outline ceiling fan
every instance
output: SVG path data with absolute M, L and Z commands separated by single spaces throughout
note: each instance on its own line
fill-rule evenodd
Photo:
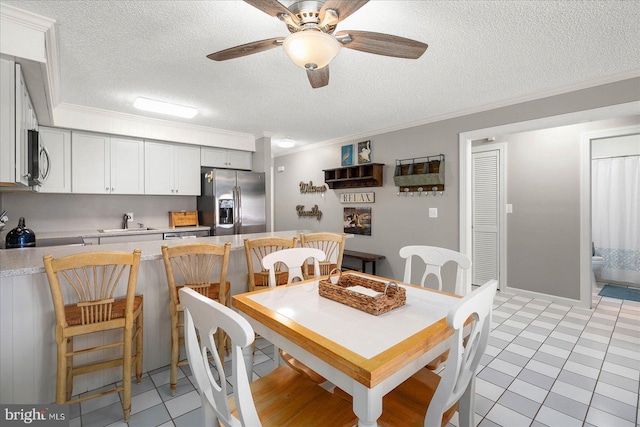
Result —
M 306 69 L 308 78 L 313 89 L 325 86 L 329 83 L 329 64 L 339 51 L 340 46 L 369 53 L 400 58 L 417 59 L 424 53 L 429 45 L 414 40 L 387 34 L 365 31 L 339 31 L 334 34 L 337 24 L 366 4 L 369 0 L 304 0 L 295 2 L 288 8 L 277 0 L 244 0 L 244 1 L 271 16 L 276 17 L 285 23 L 291 34 L 285 38 L 277 37 L 253 42 L 237 46 L 207 55 L 210 60 L 221 61 L 232 59 L 268 50 L 281 46 L 296 65 Z

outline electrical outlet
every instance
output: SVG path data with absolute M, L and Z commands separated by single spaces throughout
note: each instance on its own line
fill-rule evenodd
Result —
M 134 220 L 134 216 L 133 212 L 129 212 L 125 214 L 128 216 L 128 221 L 132 221 Z
M 436 208 L 429 208 L 429 218 L 437 218 L 438 216 L 438 209 Z

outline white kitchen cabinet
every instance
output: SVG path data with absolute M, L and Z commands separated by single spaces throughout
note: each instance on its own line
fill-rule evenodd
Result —
M 109 194 L 144 194 L 144 141 L 135 139 L 114 137 L 108 135 L 79 132 L 73 131 L 72 136 L 72 193 Z
M 145 194 L 166 195 L 200 195 L 200 147 L 157 142 L 145 141 Z
M 28 130 L 38 130 L 37 120 L 28 90 L 21 70 L 21 66 L 8 59 L 0 58 L 1 63 L 0 70 L 0 148 L 0 183 L 5 185 L 29 186 L 28 165 Z
M 49 158 L 49 169 L 47 177 L 39 188 L 39 191 L 45 193 L 71 193 L 71 131 L 63 129 L 44 127 L 40 127 L 39 130 L 40 143 L 43 150 L 47 151 Z
M 224 168 L 248 170 L 252 170 L 252 152 L 236 150 L 231 150 L 219 148 L 201 147 L 201 166 L 216 168 Z

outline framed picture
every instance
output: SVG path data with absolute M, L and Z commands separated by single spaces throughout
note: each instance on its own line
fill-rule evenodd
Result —
M 350 145 L 346 145 L 342 146 L 341 155 L 342 153 L 341 160 L 341 165 L 344 166 L 348 166 L 353 164 L 353 146 L 352 144 Z
M 344 233 L 360 235 L 371 236 L 371 208 L 366 208 L 344 207 L 343 224 Z
M 366 141 L 362 142 L 359 142 L 357 151 L 358 155 L 358 163 L 360 164 L 371 163 L 371 141 Z

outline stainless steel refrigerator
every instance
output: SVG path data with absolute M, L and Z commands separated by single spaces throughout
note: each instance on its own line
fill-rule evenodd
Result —
M 217 169 L 213 169 L 202 173 L 202 191 L 197 203 L 199 215 L 199 221 L 201 225 L 210 226 L 212 235 L 225 235 L 266 232 L 266 224 L 265 173 Z

